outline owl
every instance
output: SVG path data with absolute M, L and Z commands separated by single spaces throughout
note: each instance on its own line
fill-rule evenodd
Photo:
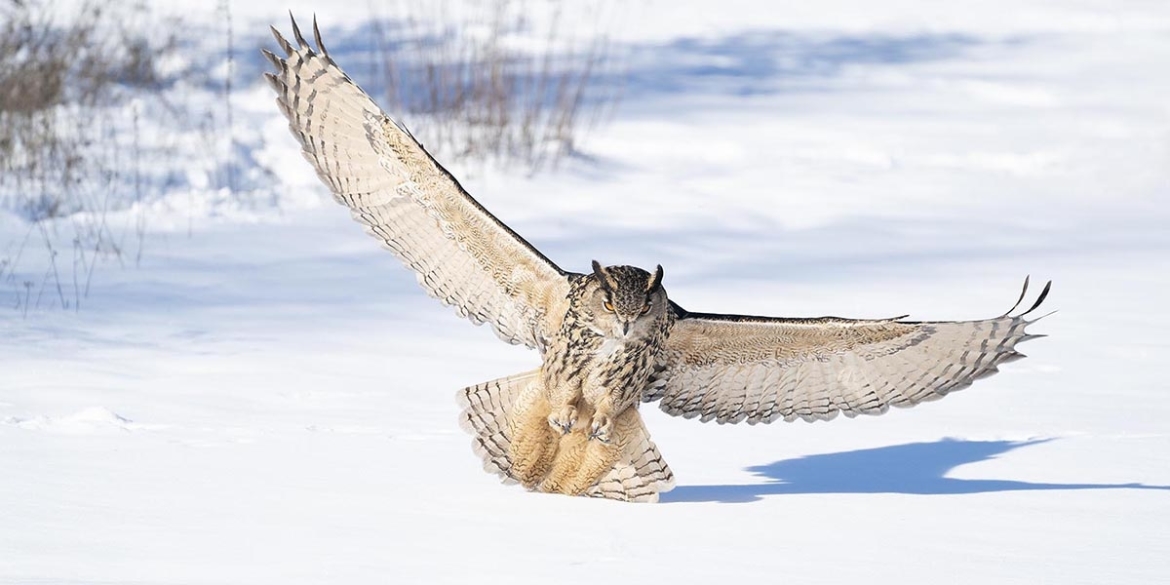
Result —
M 314 23 L 314 44 L 307 42 L 293 21 L 293 44 L 272 28 L 284 56 L 263 51 L 276 70 L 265 74 L 305 156 L 335 197 L 367 231 L 413 271 L 424 290 L 476 324 L 487 323 L 502 340 L 536 349 L 542 361 L 535 369 L 459 390 L 460 420 L 486 470 L 534 491 L 645 502 L 674 487 L 674 478 L 640 416 L 639 404 L 656 401 L 667 414 L 721 423 L 830 420 L 840 415 L 878 414 L 942 397 L 996 372 L 1000 365 L 1022 357 L 1015 345 L 1038 336 L 1026 333 L 1026 316 L 1036 310 L 1051 289 L 1048 282 L 1029 309 L 1013 314 L 1027 296 L 1028 280 L 1015 306 L 999 317 L 975 321 L 919 322 L 904 319 L 787 318 L 692 312 L 670 299 L 663 284 L 664 271 L 594 262 L 588 271 L 577 273 L 560 268 L 472 198 L 402 125 L 383 112 L 332 60 Z

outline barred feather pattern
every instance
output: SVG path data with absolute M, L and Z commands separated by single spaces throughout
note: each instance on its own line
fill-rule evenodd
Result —
M 538 369 L 475 385 L 459 391 L 456 398 L 461 407 L 460 426 L 472 436 L 472 450 L 482 460 L 485 471 L 498 475 L 505 484 L 517 483 L 511 474 L 512 465 L 510 446 L 517 427 L 540 400 L 544 393 Z M 627 421 L 620 436 L 622 453 L 610 470 L 602 475 L 583 495 L 632 502 L 656 502 L 661 492 L 669 491 L 675 484 L 673 474 L 650 437 L 636 409 L 630 409 L 623 420 Z
M 457 393 L 456 398 L 462 409 L 459 418 L 460 427 L 472 436 L 472 448 L 474 453 L 482 459 L 485 471 L 498 475 L 504 483 L 517 483 L 511 477 L 511 459 L 509 453 L 515 422 L 515 405 L 531 399 L 539 387 L 539 369 L 486 382 L 462 389 Z
M 356 220 L 415 273 L 425 290 L 477 324 L 488 322 L 501 339 L 542 350 L 549 333 L 557 331 L 568 283 L 566 274 L 472 199 L 452 176 L 433 159 L 404 126 L 389 118 L 329 57 L 314 23 L 315 49 L 305 39 L 293 21 L 295 47 L 273 28 L 273 33 L 286 56 L 263 51 L 277 70 L 265 76 L 278 95 L 277 103 L 289 121 L 292 132 L 302 144 L 303 154 L 339 202 L 347 206 Z
M 461 426 L 473 436 L 473 448 L 487 471 L 533 489 L 630 501 L 652 501 L 675 485 L 673 475 L 648 435 L 636 401 L 657 401 L 668 414 L 722 423 L 833 419 L 838 415 L 876 414 L 936 399 L 996 372 L 999 365 L 1022 357 L 1015 346 L 1031 338 L 1025 317 L 1045 300 L 1050 282 L 1030 309 L 1019 314 L 966 322 L 916 322 L 896 319 L 858 320 L 833 317 L 798 319 L 691 313 L 670 302 L 661 286 L 663 271 L 594 265 L 592 276 L 566 273 L 477 203 L 401 124 L 388 116 L 337 65 L 326 51 L 314 22 L 314 45 L 305 39 L 293 21 L 293 44 L 272 29 L 284 56 L 263 51 L 277 71 L 265 74 L 305 158 L 354 219 L 412 270 L 425 290 L 475 323 L 489 323 L 499 338 L 540 350 L 542 368 L 460 390 Z M 604 278 L 605 289 L 572 287 L 591 278 Z
M 830 317 L 811 319 L 787 319 L 688 313 L 682 310 L 659 357 L 658 367 L 642 400 L 661 400 L 660 408 L 669 414 L 719 423 L 768 423 L 779 419 L 830 420 L 843 413 L 847 416 L 884 414 L 890 407 L 907 407 L 940 398 L 997 372 L 999 365 L 1025 357 L 1014 349 L 1018 343 L 1041 336 L 1025 333 L 1030 321 L 1023 319 L 1043 302 L 1050 288 L 1050 281 L 1032 307 L 1020 315 L 965 322 L 913 322 L 900 320 L 855 320 Z M 1021 302 L 1028 288 L 1026 280 Z
M 634 413 L 638 427 L 635 432 L 623 433 L 623 440 L 627 441 L 623 447 L 623 453 L 617 464 L 606 474 L 601 477 L 594 486 L 585 492 L 587 496 L 635 502 L 658 502 L 660 493 L 669 491 L 675 487 L 675 480 L 672 472 L 653 442 L 640 416 L 635 409 L 631 407 L 630 412 Z

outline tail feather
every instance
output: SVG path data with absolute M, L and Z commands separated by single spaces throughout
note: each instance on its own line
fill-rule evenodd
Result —
M 498 475 L 504 483 L 516 483 L 510 474 L 512 465 L 510 450 L 514 425 L 515 404 L 523 393 L 536 385 L 531 383 L 538 380 L 538 371 L 534 370 L 486 382 L 462 389 L 457 394 L 457 400 L 463 409 L 460 415 L 460 427 L 473 436 L 472 445 L 473 451 L 482 459 L 485 471 Z
M 660 494 L 676 487 L 673 474 L 650 437 L 640 416 L 633 407 L 628 412 L 632 415 L 631 425 L 637 424 L 627 431 L 628 442 L 624 445 L 622 455 L 609 472 L 602 476 L 594 486 L 585 492 L 585 495 L 634 502 L 657 502 Z
M 472 450 L 481 458 L 485 471 L 498 475 L 504 483 L 517 483 L 512 474 L 511 445 L 517 425 L 535 408 L 540 408 L 542 395 L 538 369 L 482 383 L 460 390 L 456 397 L 463 409 L 460 415 L 460 427 L 472 435 Z M 656 502 L 659 494 L 674 488 L 673 474 L 652 441 L 637 410 L 632 408 L 620 416 L 617 423 L 621 428 L 621 453 L 616 462 L 582 495 L 635 502 Z

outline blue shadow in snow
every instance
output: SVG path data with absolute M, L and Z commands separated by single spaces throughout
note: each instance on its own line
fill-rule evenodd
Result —
M 831 493 L 895 493 L 925 495 L 943 495 L 1038 490 L 1133 489 L 1170 490 L 1170 486 L 1156 486 L 1140 484 L 1035 483 L 1010 480 L 961 479 L 945 477 L 949 471 L 961 465 L 987 460 L 1015 449 L 1043 443 L 1052 439 L 1024 441 L 976 441 L 945 439 L 935 442 L 906 444 L 797 458 L 746 468 L 767 480 L 760 483 L 741 485 L 684 485 L 662 495 L 662 502 L 714 502 L 737 503 L 756 501 L 768 495 Z
M 740 95 L 769 94 L 784 91 L 824 89 L 823 85 L 815 81 L 836 77 L 847 67 L 862 65 L 899 65 L 959 58 L 965 53 L 989 42 L 975 37 L 953 34 L 922 34 L 898 36 L 876 34 L 862 35 L 820 35 L 781 30 L 750 30 L 717 38 L 681 38 L 666 44 L 642 44 L 627 47 L 626 87 L 622 99 L 637 98 L 647 94 L 713 92 Z
M 1027 42 L 1023 39 L 991 40 L 960 34 L 821 34 L 779 29 L 751 29 L 714 37 L 682 37 L 666 42 L 602 44 L 595 47 L 580 47 L 576 53 L 553 53 L 551 64 L 558 70 L 590 70 L 589 89 L 580 97 L 587 103 L 610 98 L 614 91 L 620 92 L 622 103 L 665 94 L 708 95 L 764 95 L 786 92 L 826 91 L 829 87 L 825 81 L 838 76 L 849 67 L 876 65 L 904 65 L 961 58 L 974 49 L 990 45 L 1009 45 Z M 323 38 L 333 58 L 376 99 L 383 99 L 390 90 L 389 71 L 399 78 L 391 93 L 405 110 L 418 109 L 433 97 L 425 92 L 434 85 L 427 78 L 460 79 L 468 65 L 453 56 L 468 54 L 460 29 L 426 30 L 402 19 L 376 18 L 344 31 L 323 20 Z M 249 85 L 272 67 L 260 54 L 260 47 L 279 52 L 268 30 L 247 30 L 237 41 L 233 59 L 237 82 Z M 522 62 L 504 70 L 504 83 L 526 85 L 534 81 Z M 444 50 L 454 57 L 442 63 L 419 60 L 420 46 L 436 52 Z M 273 24 L 291 40 L 291 27 L 286 19 L 276 18 Z M 305 35 L 311 35 L 312 18 L 302 14 L 299 23 Z M 205 75 L 208 88 L 218 88 L 218 77 Z M 548 100 L 556 99 L 550 89 Z

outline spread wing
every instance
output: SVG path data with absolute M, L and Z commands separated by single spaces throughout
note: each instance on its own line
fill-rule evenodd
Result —
M 503 340 L 538 348 L 558 324 L 548 322 L 549 306 L 565 300 L 569 283 L 564 272 L 483 208 L 427 152 L 402 125 L 391 119 L 343 72 L 327 53 L 314 22 L 315 48 L 305 41 L 293 20 L 295 47 L 273 29 L 274 34 L 286 57 L 263 51 L 278 70 L 265 76 L 278 94 L 277 102 L 303 148 L 303 153 L 338 201 L 349 208 L 354 218 L 416 273 L 420 284 L 431 294 L 476 323 L 488 322 Z
M 767 423 L 778 419 L 831 420 L 841 413 L 850 416 L 885 413 L 890 406 L 906 407 L 943 397 L 997 371 L 998 365 L 1024 357 L 1014 349 L 1017 343 L 1041 336 L 1024 333 L 1029 322 L 1023 318 L 1039 306 L 1050 290 L 1050 281 L 1031 308 L 1015 317 L 1010 315 L 1025 297 L 1028 284 L 1026 279 L 1020 301 L 1002 316 L 985 320 L 957 322 L 911 322 L 900 319 L 858 320 L 836 318 L 792 319 L 690 313 L 674 305 L 677 318 L 643 401 L 661 400 L 660 407 L 669 414 L 727 423 Z

